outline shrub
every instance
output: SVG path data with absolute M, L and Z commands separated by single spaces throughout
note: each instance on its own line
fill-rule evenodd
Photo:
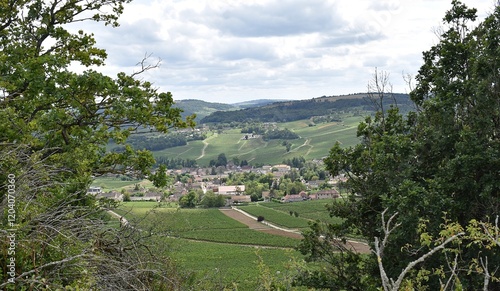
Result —
M 257 219 L 258 222 L 260 222 L 264 221 L 264 217 L 262 216 L 258 216 Z

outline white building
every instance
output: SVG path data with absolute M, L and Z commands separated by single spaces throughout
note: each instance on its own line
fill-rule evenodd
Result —
M 245 185 L 237 185 L 233 186 L 219 186 L 218 189 L 217 194 L 222 195 L 244 195 L 245 193 Z

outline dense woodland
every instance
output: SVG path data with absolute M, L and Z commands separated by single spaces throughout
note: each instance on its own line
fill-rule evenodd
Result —
M 127 144 L 135 149 L 139 150 L 158 151 L 169 148 L 178 146 L 182 146 L 186 145 L 189 141 L 198 140 L 202 140 L 206 137 L 202 134 L 194 133 L 178 133 L 174 134 L 170 134 L 164 135 L 152 134 L 154 135 L 147 134 L 133 135 L 127 140 Z M 115 146 L 112 151 L 121 152 L 125 151 L 125 146 Z
M 331 175 L 346 175 L 345 194 L 349 197 L 342 203 L 331 203 L 328 208 L 332 216 L 341 218 L 341 224 L 311 223 L 299 247 L 305 259 L 285 281 L 279 273 L 271 274 L 258 286 L 262 290 L 287 290 L 291 285 L 333 290 L 500 290 L 500 243 L 498 219 L 500 204 L 500 10 L 498 5 L 486 19 L 472 27 L 477 11 L 454 0 L 445 15 L 438 42 L 423 54 L 423 63 L 416 77 L 416 83 L 409 96 L 416 109 L 408 113 L 400 106 L 392 106 L 387 75 L 376 70 L 368 100 L 326 102 L 310 101 L 288 103 L 255 111 L 251 109 L 208 116 L 203 122 L 255 121 L 289 121 L 328 113 L 359 102 L 356 106 L 374 106 L 377 112 L 358 125 L 360 144 L 347 148 L 334 144 L 324 164 Z M 63 25 L 85 21 L 95 21 L 114 26 L 128 1 L 89 0 L 85 1 L 14 1 L 0 5 L 0 129 L 0 195 L 2 209 L 0 290 L 224 290 L 219 281 L 207 279 L 202 283 L 193 279 L 189 271 L 180 269 L 169 256 L 168 246 L 159 244 L 153 228 L 139 230 L 132 221 L 128 227 L 113 227 L 108 211 L 116 206 L 112 203 L 102 203 L 86 193 L 92 177 L 109 173 L 148 176 L 158 188 L 166 185 L 165 164 L 154 174 L 150 173 L 155 161 L 150 151 L 127 146 L 121 152 L 105 151 L 110 140 L 122 146 L 137 128 L 150 128 L 163 134 L 174 128 L 194 127 L 193 116 L 181 118 L 181 110 L 174 107 L 172 94 L 158 91 L 140 75 L 153 67 L 145 58 L 135 74 L 120 73 L 111 78 L 90 68 L 105 64 L 107 53 L 97 47 L 92 32 L 71 32 Z M 310 169 L 288 176 L 281 185 L 273 184 L 267 175 L 256 177 L 249 189 L 258 193 L 259 186 L 289 194 L 303 189 L 296 176 L 327 173 Z M 367 241 L 374 253 L 358 255 L 341 242 L 353 237 Z M 203 202 L 208 206 L 218 205 L 217 197 L 211 195 Z M 229 162 L 222 153 L 214 162 L 214 167 Z M 244 177 L 235 175 L 228 178 L 228 183 L 239 183 Z M 284 162 L 308 167 L 305 161 L 291 159 Z M 191 207 L 197 193 L 190 192 L 186 202 Z M 75 73 L 69 66 L 76 63 L 85 69 Z

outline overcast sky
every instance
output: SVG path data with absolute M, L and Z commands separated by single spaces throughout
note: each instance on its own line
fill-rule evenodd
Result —
M 161 57 L 161 67 L 148 73 L 144 78 L 150 80 L 162 91 L 171 91 L 175 100 L 186 99 L 200 99 L 212 102 L 232 103 L 255 99 L 307 99 L 315 97 L 365 92 L 375 67 L 389 73 L 395 92 L 408 92 L 402 74 L 416 74 L 422 62 L 422 53 L 438 41 L 434 31 L 440 25 L 445 13 L 451 6 L 451 0 L 215 0 L 136 0 L 126 6 L 118 28 L 104 28 L 99 24 L 85 24 L 85 28 L 94 32 L 98 46 L 106 49 L 109 55 L 106 66 L 102 69 L 105 73 L 113 76 L 120 71 L 131 73 L 137 69 L 133 66 L 147 54 L 152 54 L 152 61 Z M 495 0 L 463 0 L 467 5 L 478 9 L 479 20 L 483 19 L 493 8 Z

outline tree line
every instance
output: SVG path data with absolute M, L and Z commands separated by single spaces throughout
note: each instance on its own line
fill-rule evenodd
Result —
M 173 134 L 163 135 L 156 135 L 152 136 L 146 134 L 134 135 L 127 139 L 127 143 L 135 149 L 139 150 L 158 151 L 174 147 L 187 145 L 188 141 L 198 140 L 202 140 L 206 137 L 202 134 L 195 133 L 187 135 L 178 133 Z M 122 152 L 126 150 L 124 145 L 114 146 L 113 150 L 117 152 Z

